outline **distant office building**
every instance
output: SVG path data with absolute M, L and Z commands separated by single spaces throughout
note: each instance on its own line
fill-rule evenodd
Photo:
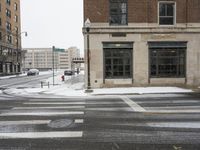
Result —
M 67 49 L 63 52 L 54 51 L 54 60 L 53 57 L 53 53 L 52 48 L 28 48 L 23 50 L 25 54 L 23 60 L 23 69 L 26 70 L 33 68 L 36 68 L 40 70 L 51 70 L 53 67 L 53 61 L 54 63 L 54 68 L 57 69 L 71 69 L 73 68 L 72 59 L 75 57 L 79 57 L 80 55 L 80 51 L 76 47 L 72 47 L 68 49 Z
M 76 66 L 80 64 L 72 63 L 73 62 L 73 58 L 78 58 L 76 57 L 80 58 L 80 50 L 75 47 L 72 47 L 68 48 L 68 54 L 69 58 L 68 56 L 69 62 L 70 67 L 68 67 L 72 70 L 73 70 L 78 67 L 79 66 Z
M 2 75 L 19 74 L 21 71 L 21 34 L 20 15 L 20 0 L 1 0 L 0 3 L 0 76 Z

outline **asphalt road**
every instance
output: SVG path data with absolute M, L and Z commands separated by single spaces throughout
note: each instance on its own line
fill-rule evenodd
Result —
M 5 79 L 0 79 L 0 89 L 13 88 L 19 88 L 32 87 L 36 87 L 40 86 L 40 82 L 45 79 L 47 79 L 52 76 L 51 74 L 47 74 L 45 75 L 29 76 L 21 76 Z
M 194 94 L 168 94 L 124 96 L 105 96 L 81 98 L 71 99 L 73 98 L 53 98 L 49 99 L 39 98 L 14 97 L 11 95 L 0 94 L 0 149 L 5 149 L 24 150 L 28 149 L 51 150 L 200 150 L 200 95 Z

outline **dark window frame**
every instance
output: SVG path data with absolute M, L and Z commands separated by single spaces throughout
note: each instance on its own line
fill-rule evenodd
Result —
M 158 4 L 158 21 L 159 25 L 164 26 L 172 26 L 176 24 L 176 2 L 172 1 L 159 1 Z M 174 10 L 172 11 L 174 12 L 170 12 L 170 9 Z M 161 7 L 165 7 L 162 9 L 161 11 Z
M 17 11 L 18 9 L 18 5 L 15 1 L 14 6 L 14 10 Z
M 186 47 L 180 47 L 176 46 L 178 47 L 163 47 L 157 48 L 155 47 L 149 48 L 149 74 L 150 78 L 185 78 L 186 76 Z M 164 73 L 165 71 L 165 75 Z
M 108 46 L 103 48 L 103 58 L 104 66 L 103 64 L 104 72 L 104 79 L 128 79 L 132 78 L 133 74 L 133 46 L 132 48 L 128 47 L 127 48 L 122 46 L 123 47 L 114 47 L 112 48 Z M 106 69 L 109 68 L 110 70 Z M 111 45 L 112 46 L 113 42 Z M 116 45 L 118 45 L 117 43 Z M 124 46 L 126 46 L 125 44 Z
M 128 25 L 128 0 L 109 0 L 109 24 L 114 26 L 117 25 L 115 26 L 119 25 L 123 26 L 124 25 Z M 121 5 L 123 4 L 125 8 L 120 8 L 120 3 Z M 126 18 L 124 19 L 123 20 L 123 15 Z M 112 9 L 116 11 L 117 12 L 112 11 Z
M 11 9 L 10 11 L 7 7 L 6 10 L 6 16 L 10 18 L 11 18 Z
M 12 40 L 13 40 L 11 35 L 7 35 L 7 43 L 12 44 Z
M 9 5 L 11 5 L 11 0 L 6 0 L 6 3 Z
M 11 31 L 12 27 L 11 28 L 11 23 L 7 21 L 6 24 L 6 29 L 9 31 Z

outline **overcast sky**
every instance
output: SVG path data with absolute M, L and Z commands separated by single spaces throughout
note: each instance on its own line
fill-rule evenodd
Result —
M 65 0 L 21 0 L 21 13 L 22 31 L 28 31 L 28 37 L 24 37 L 22 34 L 22 44 L 23 48 L 34 48 L 38 47 L 41 48 L 50 47 L 54 45 L 60 48 L 67 48 L 72 46 L 76 46 L 83 52 L 83 37 L 82 33 L 83 19 L 83 0 L 71 0 L 73 1 Z

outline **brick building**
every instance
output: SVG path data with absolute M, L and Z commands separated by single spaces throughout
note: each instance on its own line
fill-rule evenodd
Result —
M 19 74 L 21 71 L 21 33 L 20 14 L 20 0 L 0 0 L 0 75 Z
M 87 61 L 87 52 L 89 46 L 90 62 L 90 77 L 91 87 L 106 87 L 129 86 L 167 85 L 183 85 L 196 86 L 200 85 L 200 0 L 84 0 L 84 20 L 90 19 L 91 25 L 88 33 L 85 27 L 83 28 L 85 51 L 85 57 Z M 86 82 L 88 81 L 88 77 L 86 75 Z M 89 34 L 89 43 L 87 38 Z M 86 64 L 86 70 L 88 65 Z

